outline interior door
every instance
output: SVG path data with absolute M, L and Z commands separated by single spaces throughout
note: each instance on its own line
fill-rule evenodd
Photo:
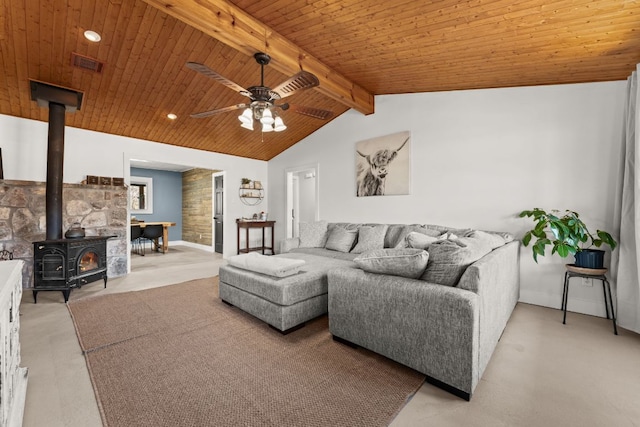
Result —
M 296 174 L 292 178 L 292 186 L 293 206 L 292 215 L 293 225 L 292 223 L 293 229 L 293 237 L 299 237 L 299 211 L 300 207 L 299 202 L 299 178 Z
M 304 166 L 286 169 L 286 224 L 286 234 L 287 238 L 298 236 L 298 227 L 300 222 L 311 222 L 319 220 L 319 164 L 313 164 Z
M 214 217 L 213 215 L 214 223 L 214 251 L 223 254 L 223 224 L 224 216 L 223 218 L 224 182 L 224 175 L 214 176 Z

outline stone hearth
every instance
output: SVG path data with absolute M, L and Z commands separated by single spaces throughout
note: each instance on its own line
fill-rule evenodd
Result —
M 107 273 L 109 278 L 127 274 L 127 243 L 126 239 L 127 211 L 127 191 L 125 187 L 71 184 L 63 184 L 63 231 L 66 232 L 75 222 L 79 222 L 84 229 L 87 236 L 104 236 L 113 235 L 118 236 L 107 241 Z M 46 225 L 45 210 L 45 198 L 46 186 L 44 182 L 0 180 L 0 250 L 5 249 L 14 252 L 14 259 L 25 259 L 23 275 L 23 288 L 33 287 L 33 242 L 45 240 Z

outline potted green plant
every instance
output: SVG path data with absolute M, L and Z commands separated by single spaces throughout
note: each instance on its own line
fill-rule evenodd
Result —
M 533 238 L 533 258 L 537 262 L 537 256 L 544 256 L 547 246 L 552 246 L 551 254 L 555 253 L 564 258 L 571 254 L 575 256 L 575 265 L 579 267 L 595 269 L 603 268 L 604 250 L 592 249 L 592 245 L 598 248 L 604 244 L 610 246 L 611 250 L 616 249 L 617 243 L 608 231 L 596 230 L 596 237 L 590 232 L 585 224 L 580 218 L 577 212 L 566 210 L 562 213 L 558 210 L 546 211 L 539 208 L 531 210 L 523 210 L 518 217 L 531 217 L 535 223 L 534 228 L 526 232 L 522 240 L 523 246 L 528 246 Z
M 244 188 L 249 188 L 249 184 L 251 183 L 251 180 L 247 178 L 241 178 L 241 187 Z

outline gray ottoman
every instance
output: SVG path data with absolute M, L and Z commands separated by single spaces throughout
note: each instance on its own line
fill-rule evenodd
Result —
M 303 326 L 305 322 L 326 313 L 328 305 L 327 288 L 327 272 L 331 269 L 345 267 L 355 268 L 356 264 L 351 261 L 330 258 L 301 253 L 288 253 L 275 256 L 304 260 L 305 262 L 299 273 L 288 277 L 280 278 L 227 265 L 221 266 L 219 274 L 219 296 L 223 301 L 240 309 L 262 320 L 284 334 Z

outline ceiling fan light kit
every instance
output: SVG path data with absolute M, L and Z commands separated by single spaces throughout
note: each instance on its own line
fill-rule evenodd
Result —
M 279 132 L 284 130 L 287 128 L 284 124 L 282 118 L 273 114 L 270 109 L 274 107 L 268 103 L 262 103 L 256 100 L 255 105 L 252 105 L 244 110 L 242 114 L 237 117 L 241 123 L 241 127 L 251 130 L 253 130 L 253 121 L 256 120 L 262 124 L 262 132 L 269 132 L 274 131 Z
M 271 57 L 265 53 L 259 52 L 254 55 L 255 60 L 261 67 L 261 82 L 259 86 L 253 86 L 246 89 L 200 63 L 190 62 L 186 64 L 189 68 L 215 80 L 244 96 L 250 97 L 250 104 L 237 104 L 233 106 L 192 114 L 191 118 L 201 118 L 245 108 L 243 112 L 238 117 L 242 127 L 249 130 L 254 130 L 253 122 L 257 120 L 262 126 L 262 132 L 278 132 L 288 129 L 276 109 L 286 110 L 290 107 L 288 103 L 276 104 L 274 102 L 297 92 L 318 86 L 319 82 L 316 76 L 306 71 L 302 71 L 291 77 L 274 89 L 264 86 L 264 66 L 269 64 Z M 293 110 L 297 113 L 320 119 L 326 120 L 334 114 L 330 111 L 296 105 Z
M 269 108 L 265 108 L 262 113 L 262 117 L 260 118 L 260 122 L 265 125 L 272 125 L 274 121 L 274 119 L 270 109 Z
M 253 114 L 250 108 L 248 108 L 244 110 L 244 111 L 238 118 L 241 122 L 243 124 L 250 124 L 252 125 L 253 118 Z
M 279 132 L 285 130 L 287 127 L 284 123 L 281 117 L 277 116 L 274 121 L 273 128 L 275 132 Z

